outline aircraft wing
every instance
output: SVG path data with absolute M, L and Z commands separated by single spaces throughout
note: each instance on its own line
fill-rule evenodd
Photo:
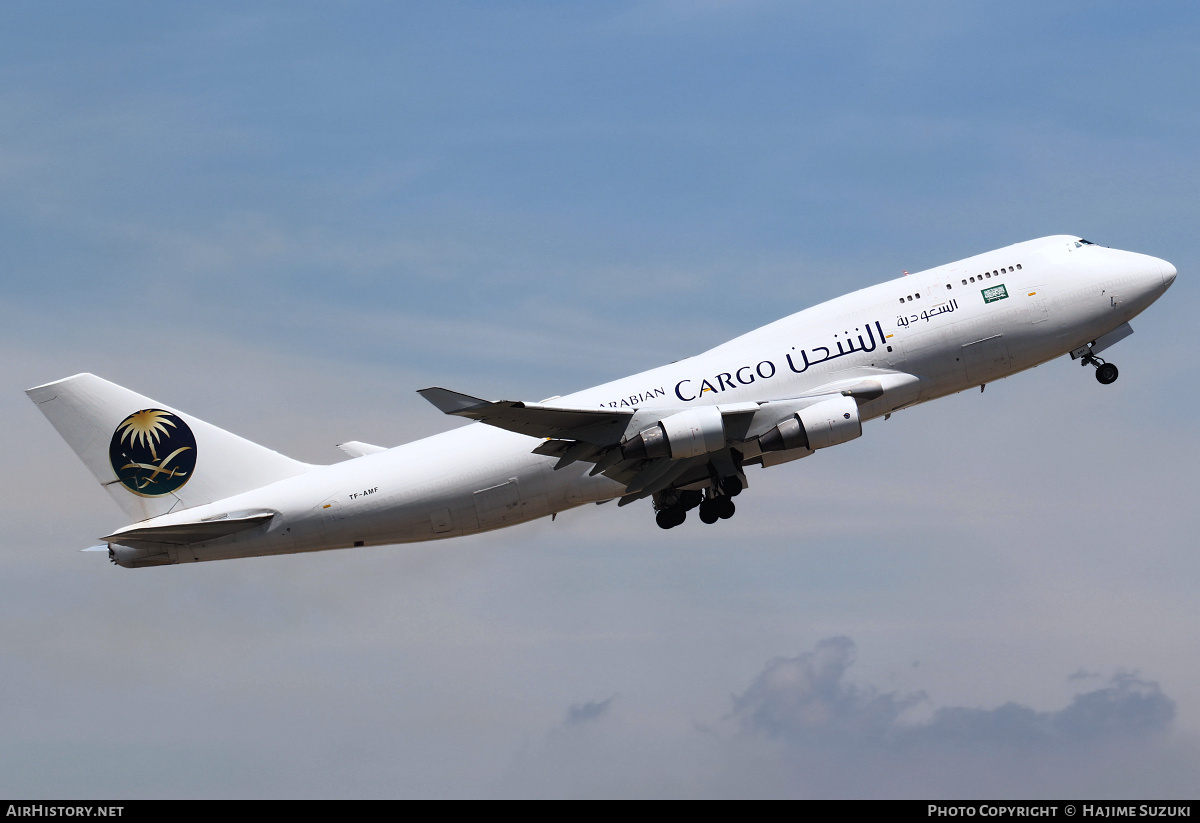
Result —
M 727 445 L 716 452 L 682 459 L 659 457 L 644 459 L 629 454 L 623 443 L 660 421 L 688 409 L 684 408 L 614 409 L 587 409 L 517 401 L 489 401 L 437 387 L 420 390 L 421 395 L 444 413 L 473 420 L 544 440 L 531 450 L 538 454 L 557 458 L 556 471 L 579 460 L 595 464 L 589 474 L 603 474 L 627 486 L 621 505 L 657 492 L 705 479 L 710 460 L 736 467 L 745 459 L 761 455 L 756 439 L 805 407 L 834 396 L 852 397 L 861 405 L 883 397 L 915 396 L 916 376 L 895 372 L 880 372 L 825 384 L 799 396 L 749 402 L 716 405 L 724 424 Z M 896 405 L 912 402 L 906 399 Z
M 598 445 L 608 445 L 618 441 L 633 414 L 633 410 L 572 408 L 517 401 L 489 401 L 441 388 L 434 387 L 420 390 L 419 394 L 446 414 L 474 420 L 511 431 L 535 437 L 586 441 Z
M 474 420 L 515 432 L 552 441 L 579 441 L 603 448 L 619 444 L 632 423 L 651 425 L 658 419 L 686 409 L 681 408 L 628 409 L 580 408 L 507 400 L 489 401 L 443 388 L 431 387 L 417 392 L 445 414 Z M 823 396 L 839 395 L 852 396 L 861 402 L 867 402 L 901 386 L 916 382 L 916 378 L 907 374 L 891 373 L 875 379 L 854 378 L 831 383 L 797 397 L 717 405 L 727 425 L 747 437 L 762 433 L 749 431 L 758 417 L 767 419 L 775 409 L 784 409 L 790 404 L 806 405 Z M 567 445 L 541 445 L 534 451 L 551 456 L 561 455 Z

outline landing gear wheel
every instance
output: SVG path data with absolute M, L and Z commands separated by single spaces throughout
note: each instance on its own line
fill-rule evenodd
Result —
M 732 517 L 736 510 L 735 504 L 731 498 L 726 496 L 722 496 L 714 500 L 714 506 L 720 519 L 728 519 Z
M 1118 369 L 1113 363 L 1103 363 L 1096 368 L 1096 378 L 1101 384 L 1106 385 L 1113 383 L 1118 377 Z
M 717 506 L 719 500 L 729 498 L 709 498 L 699 505 L 699 516 L 702 522 L 710 525 L 716 522 L 720 517 L 719 510 Z
M 670 529 L 682 524 L 686 518 L 686 510 L 679 508 L 667 508 L 659 511 L 656 515 L 656 521 L 659 527 L 665 529 Z
M 1118 370 L 1115 365 L 1107 362 L 1093 354 L 1090 351 L 1081 357 L 1081 361 L 1084 366 L 1090 365 L 1096 367 L 1096 378 L 1101 384 L 1106 385 L 1115 382 L 1118 376 Z
M 740 478 L 734 475 L 725 478 L 722 484 L 722 490 L 724 494 L 730 497 L 737 496 L 744 489 Z

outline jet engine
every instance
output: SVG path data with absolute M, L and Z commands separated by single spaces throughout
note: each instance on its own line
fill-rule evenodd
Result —
M 678 459 L 694 457 L 724 448 L 726 441 L 721 411 L 713 406 L 703 406 L 669 416 L 631 438 L 620 447 L 624 459 L 645 459 L 663 457 Z
M 861 436 L 862 430 L 857 403 L 852 397 L 838 396 L 806 407 L 761 436 L 758 443 L 763 452 L 780 451 L 802 448 L 814 450 L 840 444 Z

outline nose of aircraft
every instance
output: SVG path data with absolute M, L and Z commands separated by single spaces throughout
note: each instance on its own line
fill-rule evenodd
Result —
M 1136 253 L 1122 259 L 1129 260 L 1129 272 L 1132 276 L 1126 291 L 1126 296 L 1133 302 L 1144 308 L 1162 296 L 1174 281 L 1177 271 L 1173 265 L 1165 260 L 1151 256 Z
M 1164 260 L 1159 260 L 1160 267 L 1159 268 L 1164 289 L 1170 287 L 1173 283 L 1177 274 L 1176 268 L 1171 264 Z

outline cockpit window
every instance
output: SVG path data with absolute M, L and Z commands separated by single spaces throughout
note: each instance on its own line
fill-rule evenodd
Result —
M 1092 242 L 1085 239 L 1080 238 L 1075 244 L 1076 247 L 1080 247 L 1088 245 L 1095 245 Z

